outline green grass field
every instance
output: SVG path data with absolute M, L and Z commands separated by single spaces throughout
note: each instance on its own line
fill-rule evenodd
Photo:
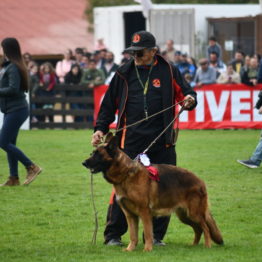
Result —
M 94 229 L 94 214 L 90 194 L 90 174 L 80 163 L 93 151 L 90 143 L 91 131 L 85 130 L 35 130 L 31 131 L 21 131 L 17 144 L 38 164 L 45 170 L 30 186 L 10 187 L 0 188 L 0 262 L 36 262 L 40 261 L 51 262 L 83 262 L 89 261 L 122 262 L 145 261 L 156 262 L 165 261 L 234 262 L 242 262 L 261 261 L 262 253 L 261 249 L 262 237 L 262 196 L 261 192 L 262 176 L 262 167 L 255 169 L 249 169 L 237 163 L 235 159 L 245 159 L 252 153 L 259 139 L 259 130 L 235 130 L 197 131 L 181 130 L 177 145 L 178 165 L 191 170 L 206 182 L 209 194 L 209 199 L 212 212 L 223 234 L 225 245 L 221 247 L 214 244 L 211 249 L 204 248 L 202 238 L 199 246 L 192 247 L 193 233 L 191 228 L 179 222 L 173 214 L 165 240 L 167 247 L 156 247 L 151 253 L 144 253 L 141 240 L 135 252 L 130 253 L 122 252 L 120 247 L 108 247 L 103 245 L 103 233 L 107 208 L 110 194 L 112 187 L 98 174 L 94 176 L 95 201 L 98 212 L 99 226 L 96 245 L 92 245 L 91 241 Z M 4 182 L 8 175 L 8 171 L 5 153 L 0 149 L 0 183 Z M 21 183 L 25 178 L 25 169 L 20 164 L 20 175 Z M 123 238 L 124 243 L 128 244 L 128 233 Z

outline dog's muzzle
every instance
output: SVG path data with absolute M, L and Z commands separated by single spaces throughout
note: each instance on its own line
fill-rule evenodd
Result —
M 97 169 L 100 169 L 97 167 L 92 167 L 88 161 L 87 159 L 86 161 L 82 162 L 82 165 L 86 167 L 86 168 L 90 170 L 91 173 L 97 173 L 101 171 Z
M 81 164 L 87 168 L 89 168 L 89 166 L 87 161 L 83 161 L 85 162 L 81 162 L 83 163 Z

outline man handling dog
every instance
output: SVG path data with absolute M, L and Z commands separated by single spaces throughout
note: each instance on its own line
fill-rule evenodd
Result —
M 131 46 L 125 50 L 130 52 L 134 58 L 118 69 L 113 78 L 102 102 L 95 128 L 95 132 L 92 137 L 92 145 L 97 147 L 104 135 L 108 133 L 110 124 L 114 121 L 116 110 L 118 114 L 117 130 L 121 128 L 122 132 L 117 132 L 118 140 L 121 149 L 132 159 L 144 151 L 159 134 L 171 123 L 175 116 L 175 107 L 172 107 L 175 103 L 183 101 L 184 109 L 189 110 L 194 109 L 197 103 L 196 98 L 196 94 L 183 78 L 176 67 L 169 63 L 163 58 L 157 54 L 157 50 L 155 37 L 150 33 L 146 31 L 140 31 L 132 35 Z M 107 224 L 104 232 L 105 244 L 110 245 L 122 245 L 121 237 L 127 230 L 127 222 L 124 214 L 116 201 L 115 196 L 112 196 L 107 216 Z M 172 124 L 160 138 L 154 144 L 148 151 L 147 154 L 151 162 L 157 164 L 167 164 L 176 165 L 176 155 L 174 141 L 175 136 Z M 154 244 L 159 246 L 166 245 L 162 241 L 167 230 L 170 218 L 170 217 L 159 217 L 153 219 L 153 228 Z M 125 129 L 125 127 L 142 119 L 147 119 L 144 121 Z M 168 108 L 169 109 L 153 117 L 150 116 Z

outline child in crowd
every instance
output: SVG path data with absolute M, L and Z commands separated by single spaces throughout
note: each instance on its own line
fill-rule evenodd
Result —
M 39 88 L 36 93 L 36 96 L 41 97 L 53 97 L 54 95 L 54 87 L 56 83 L 56 76 L 52 64 L 48 62 L 45 62 L 41 67 L 39 77 Z M 53 103 L 39 103 L 41 104 L 36 104 L 36 107 L 39 108 L 48 109 L 52 109 L 53 107 Z M 51 114 L 47 117 L 49 118 L 49 122 L 53 122 L 53 118 L 54 118 Z M 41 121 L 45 121 L 45 116 L 40 116 L 37 118 Z

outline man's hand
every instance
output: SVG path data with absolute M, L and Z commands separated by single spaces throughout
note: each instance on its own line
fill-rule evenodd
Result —
M 262 114 L 262 106 L 261 106 L 258 112 L 260 114 Z
M 102 131 L 98 130 L 92 135 L 92 137 L 91 144 L 95 147 L 99 145 L 101 143 L 101 139 L 102 139 L 104 135 Z
M 250 83 L 251 81 L 254 86 L 257 85 L 257 79 L 252 79 L 251 78 Z
M 187 110 L 188 109 L 192 107 L 195 103 L 195 98 L 193 96 L 189 95 L 187 95 L 184 99 L 186 100 L 184 106 Z

